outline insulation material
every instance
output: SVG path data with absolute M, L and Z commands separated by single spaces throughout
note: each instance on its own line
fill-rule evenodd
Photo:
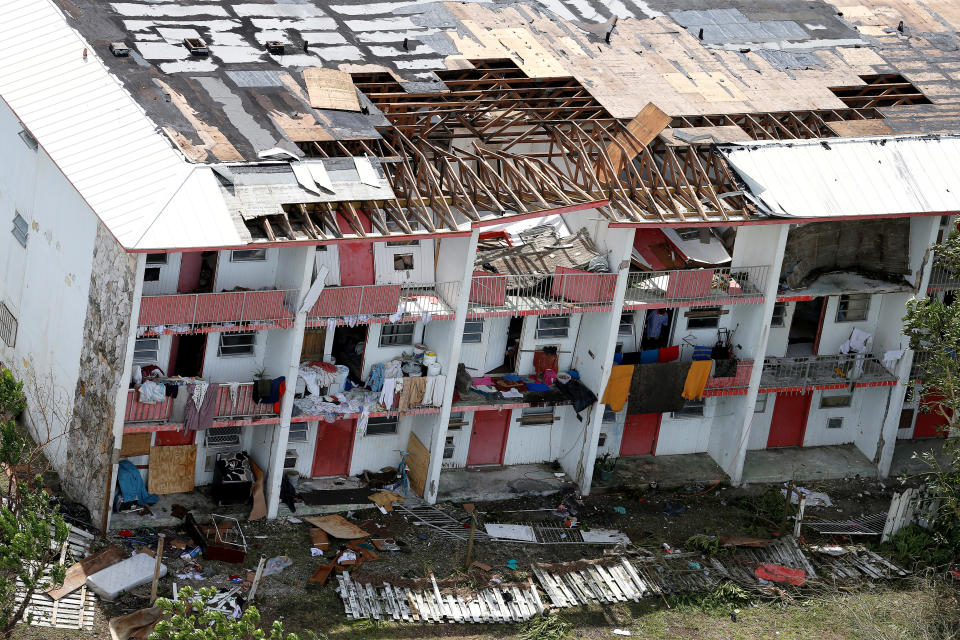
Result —
M 782 273 L 788 287 L 794 289 L 808 285 L 822 274 L 834 271 L 853 271 L 882 277 L 901 276 L 909 273 L 909 252 L 910 218 L 812 223 L 793 227 L 789 233 L 783 261 Z
M 151 447 L 148 477 L 148 490 L 152 493 L 162 495 L 174 493 L 191 492 L 194 487 L 197 445 Z
M 360 111 L 359 99 L 351 77 L 348 73 L 334 69 L 314 67 L 305 69 L 303 73 L 308 92 L 310 105 L 318 109 L 331 109 L 351 111 Z
M 153 556 L 145 553 L 138 553 L 130 558 L 100 571 L 88 577 L 86 583 L 98 595 L 105 600 L 113 601 L 122 593 L 151 582 L 154 575 L 156 560 Z M 166 565 L 160 564 L 160 578 L 168 574 Z

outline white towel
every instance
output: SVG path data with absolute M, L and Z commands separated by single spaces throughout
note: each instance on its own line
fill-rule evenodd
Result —
M 852 351 L 861 354 L 866 353 L 872 340 L 872 335 L 857 328 L 854 328 L 849 339 L 840 346 L 840 353 L 846 354 Z
M 892 370 L 896 365 L 897 363 L 904 354 L 905 350 L 903 349 L 887 350 L 883 356 L 883 365 Z
M 229 382 L 228 385 L 229 392 L 231 399 L 231 410 L 235 409 L 237 405 L 239 397 L 239 382 Z
M 379 398 L 379 402 L 386 410 L 390 410 L 393 404 L 395 389 L 397 378 L 385 378 Z
M 335 331 L 337 324 L 337 319 L 332 317 L 327 319 L 327 331 L 331 333 Z

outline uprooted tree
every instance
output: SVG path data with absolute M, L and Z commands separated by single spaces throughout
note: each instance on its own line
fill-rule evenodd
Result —
M 36 443 L 23 432 L 14 419 L 24 411 L 26 403 L 22 385 L 8 369 L 0 368 L 0 638 L 9 638 L 15 626 L 24 619 L 31 595 L 62 583 L 65 569 L 56 562 L 68 534 L 68 528 L 51 497 L 44 487 L 43 474 L 45 470 L 43 449 L 49 442 Z
M 903 332 L 909 339 L 909 346 L 915 352 L 916 378 L 910 381 L 920 400 L 920 411 L 927 413 L 935 413 L 943 418 L 943 436 L 955 428 L 960 417 L 960 295 L 947 302 L 930 297 L 908 301 Z M 953 528 L 960 527 L 960 443 L 957 438 L 946 438 L 945 449 L 949 459 L 945 463 L 932 452 L 924 453 L 923 457 L 930 470 L 926 475 L 926 483 L 941 499 Z M 960 277 L 960 234 L 954 231 L 945 242 L 935 247 L 935 264 Z
M 194 593 L 191 587 L 185 587 L 180 590 L 176 602 L 161 597 L 156 603 L 163 613 L 164 617 L 149 636 L 149 640 L 206 640 L 215 638 L 219 640 L 298 640 L 298 636 L 291 634 L 284 635 L 282 622 L 275 621 L 269 630 L 260 629 L 260 615 L 256 607 L 250 606 L 237 618 L 228 615 L 221 611 L 207 608 L 204 603 L 216 594 L 216 590 L 211 588 L 199 589 L 199 598 L 194 598 Z

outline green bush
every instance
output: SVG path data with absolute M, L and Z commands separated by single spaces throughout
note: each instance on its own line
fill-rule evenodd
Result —
M 944 565 L 956 559 L 960 553 L 960 539 L 954 527 L 936 527 L 932 530 L 927 530 L 914 523 L 902 529 L 887 542 L 882 545 L 882 551 L 890 554 L 900 563 L 909 566 L 920 564 L 935 566 Z M 943 520 L 949 519 L 944 516 Z
M 3 368 L 0 371 L 0 420 L 5 413 L 14 418 L 20 415 L 26 407 L 26 399 L 22 389 L 23 383 L 17 380 L 13 374 L 9 369 Z

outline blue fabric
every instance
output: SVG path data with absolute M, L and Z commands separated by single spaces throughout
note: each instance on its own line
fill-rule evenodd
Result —
M 527 383 L 527 391 L 546 391 L 550 390 L 550 386 L 546 384 L 538 383 Z
M 368 379 L 367 385 L 373 392 L 379 392 L 382 390 L 384 375 L 384 365 L 381 363 L 376 363 L 371 368 Z
M 514 374 L 507 374 L 503 376 L 504 380 L 512 382 L 517 382 L 521 380 L 521 376 Z
M 651 350 L 645 350 L 641 352 L 640 357 L 640 364 L 647 364 L 654 363 L 658 362 L 658 349 Z
M 135 501 L 139 504 L 144 505 L 150 505 L 156 503 L 159 499 L 158 495 L 148 493 L 142 479 L 140 472 L 134 464 L 128 460 L 122 458 L 118 465 L 118 486 L 124 502 L 131 502 Z
M 695 346 L 693 351 L 692 360 L 695 361 L 707 360 L 711 359 L 712 347 L 706 346 Z
M 572 379 L 576 380 L 580 378 L 580 375 L 578 371 L 574 369 L 569 369 L 571 370 L 567 370 L 567 374 L 571 376 L 571 380 Z
M 616 352 L 614 355 L 614 363 L 618 365 L 622 363 L 623 357 L 623 353 L 621 352 Z

